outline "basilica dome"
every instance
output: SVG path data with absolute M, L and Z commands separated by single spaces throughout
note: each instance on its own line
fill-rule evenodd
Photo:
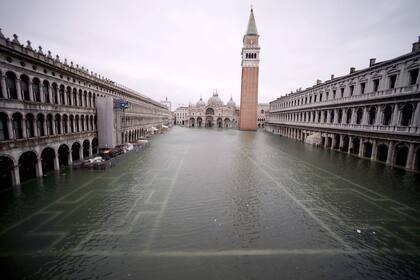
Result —
M 205 102 L 203 101 L 201 97 L 200 96 L 200 100 L 196 103 L 196 107 L 201 107 L 206 106 Z
M 232 96 L 228 102 L 227 101 L 227 106 L 230 107 L 236 108 L 234 107 L 236 107 L 236 103 L 233 101 Z
M 219 97 L 217 92 L 213 93 L 213 96 L 209 98 L 208 103 L 209 106 L 223 106 L 223 102 Z

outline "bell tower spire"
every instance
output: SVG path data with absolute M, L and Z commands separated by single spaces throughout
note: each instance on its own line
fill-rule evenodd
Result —
M 250 14 L 247 27 L 246 33 L 243 38 L 242 59 L 242 76 L 241 89 L 240 112 L 240 130 L 257 130 L 257 117 L 258 95 L 259 60 L 260 47 L 259 44 L 259 35 L 257 30 L 253 7 L 251 6 Z

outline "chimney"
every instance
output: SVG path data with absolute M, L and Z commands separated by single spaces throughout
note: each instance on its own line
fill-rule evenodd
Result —
M 322 80 L 317 79 L 316 84 L 317 85 L 321 84 L 322 82 Z
M 356 67 L 351 67 L 350 70 L 350 74 L 354 73 L 356 69 L 354 68 Z
M 371 58 L 369 63 L 369 67 L 372 67 L 376 62 L 376 58 Z
M 335 79 L 334 78 L 334 74 L 331 74 L 331 80 Z
M 420 35 L 418 38 L 418 42 L 413 43 L 412 52 L 420 51 Z

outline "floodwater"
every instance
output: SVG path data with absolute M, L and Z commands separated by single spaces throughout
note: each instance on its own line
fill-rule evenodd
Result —
M 0 191 L 0 264 L 2 279 L 22 278 L 27 279 L 413 279 L 420 278 L 420 176 L 334 151 L 314 147 L 263 132 L 173 127 L 167 134 L 154 136 L 148 148 L 107 171 L 67 170 L 25 183 L 21 187 Z

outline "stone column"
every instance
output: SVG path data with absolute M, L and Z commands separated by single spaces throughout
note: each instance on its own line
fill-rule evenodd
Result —
M 68 115 L 67 120 L 67 124 L 66 122 L 67 129 L 67 133 L 70 133 L 71 132 L 70 127 L 70 120 Z
M 43 176 L 42 163 L 42 158 L 37 158 L 36 167 L 36 173 L 37 177 L 41 177 Z
M 343 144 L 344 138 L 345 137 L 341 134 L 340 133 L 339 145 L 339 149 L 342 150 L 343 146 L 344 142 Z
M 342 121 L 341 123 L 345 123 L 346 125 L 347 119 L 347 108 L 343 108 Z
M 332 135 L 332 137 L 331 150 L 332 148 L 333 150 L 336 145 L 336 135 Z
M 362 125 L 367 125 L 368 123 L 368 116 L 367 107 L 364 107 L 363 110 Z
M 414 116 L 412 123 L 412 126 L 415 127 L 419 127 L 420 125 L 420 102 L 417 102 L 415 111 Z
M 79 159 L 82 160 L 83 160 L 84 156 L 83 158 L 83 147 L 81 144 L 79 151 Z
M 361 159 L 364 155 L 364 139 L 362 138 L 360 139 L 359 148 L 359 153 L 358 155 Z
M 372 151 L 371 156 L 371 160 L 376 160 L 377 158 L 377 140 L 375 139 L 373 140 Z
M 394 152 L 394 142 L 392 141 L 390 141 L 388 147 L 388 151 L 386 163 L 388 165 L 393 166 L 393 161 L 392 163 Z
M 27 138 L 26 129 L 26 119 L 27 118 L 23 117 L 22 118 L 21 122 L 22 121 L 21 125 L 22 131 L 22 138 L 25 139 Z
M 71 148 L 70 146 L 68 157 L 68 164 L 70 167 L 73 163 L 72 154 Z
M 13 185 L 18 186 L 16 185 L 20 185 L 20 180 L 19 165 L 15 165 L 13 169 Z
M 11 98 L 8 95 L 6 83 L 4 74 L 0 76 L 0 81 L 1 91 L 2 93 L 4 98 Z
M 55 116 L 53 116 L 52 119 L 52 129 L 53 129 L 52 133 L 53 135 L 57 135 L 57 129 L 56 125 Z
M 28 85 L 29 85 L 28 89 L 29 91 L 29 95 L 30 101 L 34 101 L 35 100 L 33 90 L 33 84 L 31 80 L 30 79 Z
M 409 149 L 408 153 L 407 160 L 405 168 L 410 170 L 414 169 L 413 162 L 414 164 L 414 144 L 412 143 L 409 144 Z
M 398 104 L 395 104 L 394 107 L 394 109 L 392 117 L 392 122 L 391 122 L 393 126 L 397 126 L 398 125 L 399 117 L 399 113 Z
M 378 106 L 378 111 L 377 111 L 374 125 L 381 125 L 383 116 L 383 111 L 381 107 L 382 106 Z
M 352 113 L 351 120 L 350 124 L 355 124 L 356 122 L 357 116 L 357 112 L 356 108 L 352 108 Z
M 47 125 L 47 121 L 45 117 L 44 118 L 42 123 L 44 130 L 44 136 L 48 136 Z
M 9 139 L 15 139 L 15 136 L 12 123 L 12 117 L 10 116 L 8 116 L 7 123 L 7 127 L 8 131 Z
M 22 96 L 21 88 L 20 83 L 20 79 L 18 78 L 16 78 L 15 82 L 16 88 L 17 98 L 18 100 L 22 100 L 23 99 Z
M 34 130 L 34 137 L 38 137 L 39 136 L 38 133 L 36 118 L 36 117 L 35 115 L 32 121 Z
M 58 150 L 55 154 L 54 159 L 54 169 L 55 171 L 59 171 L 60 167 L 59 166 L 59 161 Z
M 352 142 L 353 138 L 352 136 L 349 136 L 349 144 L 347 153 L 350 154 L 351 154 L 351 151 L 353 147 L 353 140 Z
M 327 148 L 328 144 L 328 135 L 325 135 L 324 148 Z

